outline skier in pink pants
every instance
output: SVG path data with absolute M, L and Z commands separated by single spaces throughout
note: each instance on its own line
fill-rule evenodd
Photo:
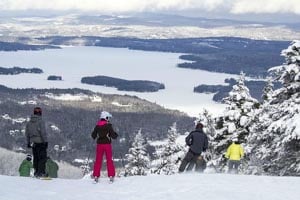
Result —
M 115 169 L 114 164 L 112 158 L 112 150 L 111 139 L 116 139 L 118 135 L 113 129 L 112 125 L 109 121 L 112 116 L 111 114 L 105 111 L 104 110 L 101 114 L 100 119 L 94 129 L 91 135 L 94 140 L 96 139 L 97 144 L 96 153 L 96 159 L 94 165 L 93 175 L 95 182 L 98 182 L 98 180 L 100 176 L 100 171 L 102 166 L 103 154 L 105 154 L 107 165 L 107 170 L 110 181 L 113 181 L 115 174 Z

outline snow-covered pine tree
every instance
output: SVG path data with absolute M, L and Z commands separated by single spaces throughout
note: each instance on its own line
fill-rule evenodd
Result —
M 274 79 L 279 80 L 283 83 L 283 87 L 275 90 L 271 100 L 263 105 L 263 107 L 258 116 L 259 121 L 251 126 L 251 133 L 248 138 L 250 150 L 252 154 L 251 159 L 255 161 L 260 160 L 255 171 L 251 171 L 251 173 L 256 173 L 260 172 L 271 175 L 289 175 L 300 176 L 300 93 L 300 41 L 293 41 L 290 46 L 281 53 L 285 58 L 286 62 L 281 66 L 270 69 L 277 77 Z
M 173 174 L 177 172 L 180 164 L 179 159 L 184 153 L 184 147 L 176 142 L 177 139 L 179 135 L 177 131 L 177 126 L 175 122 L 170 128 L 168 132 L 167 138 L 168 136 L 167 144 L 163 146 L 162 150 L 158 153 L 158 165 L 153 168 L 152 172 L 156 174 L 162 174 L 169 175 Z
M 204 125 L 204 129 L 203 130 L 207 136 L 209 141 L 208 148 L 206 152 L 202 154 L 204 158 L 207 163 L 207 168 L 211 168 L 215 171 L 217 171 L 216 164 L 217 166 L 216 159 L 216 153 L 213 151 L 215 150 L 211 142 L 214 138 L 216 134 L 216 126 L 215 119 L 208 110 L 204 109 L 202 113 L 200 113 L 199 118 L 196 122 L 200 122 Z
M 136 135 L 132 144 L 132 146 L 129 150 L 129 152 L 126 156 L 128 162 L 125 166 L 124 176 L 146 175 L 147 175 L 150 165 L 150 159 L 148 153 L 147 155 L 145 140 L 140 129 L 138 133 Z
M 220 117 L 216 120 L 216 134 L 210 144 L 213 146 L 214 157 L 212 160 L 220 172 L 224 171 L 226 166 L 226 160 L 222 157 L 226 151 L 227 147 L 230 145 L 233 138 L 237 137 L 241 143 L 246 143 L 246 138 L 249 133 L 249 127 L 254 119 L 255 117 L 255 109 L 259 107 L 258 101 L 250 96 L 249 90 L 245 84 L 245 75 L 242 71 L 236 85 L 233 85 L 233 89 L 229 92 L 229 96 L 224 98 L 223 101 L 228 105 L 225 110 L 224 115 Z
M 273 86 L 272 78 L 270 77 L 268 77 L 267 80 L 265 87 L 264 86 L 263 91 L 262 98 L 263 102 L 267 102 L 271 100 L 272 98 L 273 93 L 273 89 L 274 85 Z

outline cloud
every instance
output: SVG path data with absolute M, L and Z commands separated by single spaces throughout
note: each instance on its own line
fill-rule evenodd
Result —
M 10 11 L 39 10 L 54 10 L 62 11 L 71 10 L 88 11 L 111 12 L 131 12 L 154 11 L 176 11 L 195 10 L 213 12 L 220 12 L 236 14 L 259 13 L 287 13 L 300 14 L 300 4 L 299 0 L 0 0 L 0 10 Z
M 31 9 L 36 10 L 74 10 L 89 11 L 116 12 L 139 11 L 154 11 L 175 10 L 196 9 L 213 10 L 223 4 L 224 0 L 0 0 L 0 10 L 27 10 Z
M 230 12 L 234 14 L 258 13 L 262 14 L 269 13 L 267 14 L 282 13 L 287 13 L 300 14 L 300 1 L 298 0 L 236 0 L 233 4 L 231 9 Z

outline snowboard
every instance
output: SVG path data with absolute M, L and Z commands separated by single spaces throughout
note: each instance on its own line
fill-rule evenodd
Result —
M 40 177 L 37 179 L 44 180 L 52 180 L 52 178 L 50 177 Z

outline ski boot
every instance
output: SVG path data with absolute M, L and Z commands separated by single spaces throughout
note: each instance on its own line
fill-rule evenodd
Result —
M 92 183 L 97 184 L 99 181 L 99 177 L 94 177 L 94 182 Z
M 114 177 L 110 176 L 109 179 L 109 183 L 113 183 L 114 181 Z

